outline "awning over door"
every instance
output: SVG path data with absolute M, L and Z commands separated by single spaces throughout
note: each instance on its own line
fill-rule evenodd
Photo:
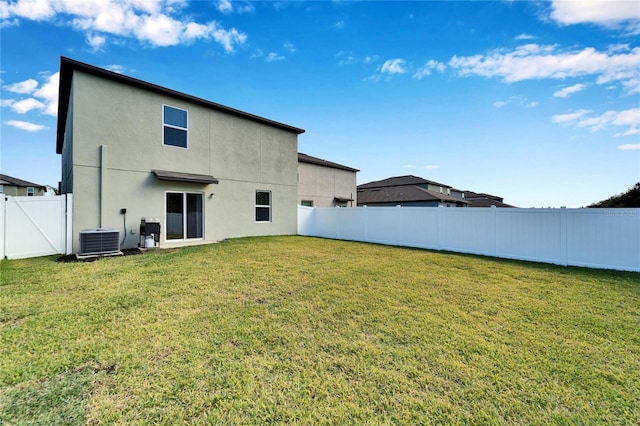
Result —
M 214 176 L 188 173 L 175 172 L 171 171 L 157 170 L 153 169 L 152 172 L 159 180 L 170 181 L 183 182 L 187 183 L 210 184 L 217 184 L 220 182 Z

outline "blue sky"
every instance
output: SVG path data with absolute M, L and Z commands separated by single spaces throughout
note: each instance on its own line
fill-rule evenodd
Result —
M 1 171 L 5 174 L 55 187 L 60 179 L 60 158 L 55 152 L 55 137 L 59 56 L 68 57 L 305 129 L 299 140 L 299 151 L 359 169 L 358 183 L 411 174 L 456 187 L 503 196 L 506 202 L 521 207 L 581 207 L 626 190 L 640 180 L 640 4 L 636 1 L 463 1 L 459 2 L 303 1 L 59 0 L 0 0 Z

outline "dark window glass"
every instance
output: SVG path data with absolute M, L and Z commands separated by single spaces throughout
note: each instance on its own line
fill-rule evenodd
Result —
M 202 238 L 203 235 L 202 194 L 186 194 L 187 198 L 187 238 Z
M 183 225 L 184 221 L 183 200 L 183 194 L 179 193 L 166 193 L 166 239 L 183 239 Z
M 164 124 L 178 127 L 187 128 L 187 111 L 164 105 Z
M 164 126 L 164 144 L 178 147 L 187 148 L 187 131 L 173 128 Z

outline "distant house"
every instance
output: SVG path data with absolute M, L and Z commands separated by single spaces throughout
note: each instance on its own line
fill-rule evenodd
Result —
M 492 195 L 483 193 L 476 193 L 472 191 L 465 190 L 463 192 L 465 201 L 469 202 L 469 207 L 493 207 L 491 206 L 506 208 L 511 208 L 515 206 L 504 203 L 502 197 Z
M 166 247 L 212 242 L 234 237 L 262 235 L 297 234 L 298 162 L 297 138 L 304 130 L 140 80 L 66 58 L 61 58 L 56 152 L 62 156 L 61 193 L 73 193 L 73 249 L 77 252 L 80 232 L 85 229 L 112 228 L 120 231 L 121 249 L 140 245 L 143 218 L 150 218 L 161 225 L 159 244 Z
M 318 158 L 302 153 L 298 153 L 298 201 L 300 205 L 319 207 L 350 206 L 355 206 L 357 193 L 356 182 L 356 174 L 359 170 L 343 165 Z
M 12 196 L 44 196 L 46 192 L 46 186 L 15 178 L 4 174 L 0 174 L 0 193 Z
M 454 189 L 450 186 L 418 177 L 410 175 L 394 177 L 357 186 L 357 206 L 400 206 L 441 207 L 466 207 L 470 203 L 460 196 L 461 192 Z

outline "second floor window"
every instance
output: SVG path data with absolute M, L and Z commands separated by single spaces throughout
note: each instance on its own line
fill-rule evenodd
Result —
M 34 187 L 27 187 L 27 196 L 34 196 L 35 190 L 34 192 Z
M 166 105 L 163 105 L 163 144 L 183 148 L 187 148 L 188 144 L 188 114 L 186 110 L 184 110 Z

